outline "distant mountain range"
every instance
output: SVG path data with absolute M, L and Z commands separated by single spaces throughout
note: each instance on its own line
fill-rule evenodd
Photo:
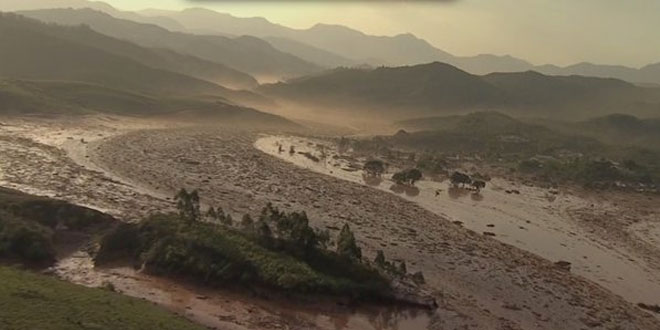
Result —
M 435 62 L 429 64 L 391 68 L 384 67 L 375 69 L 335 69 L 322 74 L 297 79 L 282 83 L 263 85 L 258 89 L 261 93 L 291 104 L 299 104 L 315 110 L 319 108 L 352 114 L 363 113 L 382 118 L 398 119 L 485 110 L 499 110 L 526 116 L 553 117 L 569 116 L 576 119 L 621 112 L 646 116 L 660 116 L 660 89 L 639 87 L 621 80 L 575 76 L 548 76 L 532 71 L 517 73 L 494 73 L 482 76 L 474 75 L 447 64 Z
M 238 41 L 244 41 L 236 36 L 252 36 L 268 42 L 275 49 L 305 62 L 294 64 L 280 57 L 276 62 L 278 66 L 291 65 L 280 70 L 238 64 L 234 53 L 223 60 L 200 55 L 198 48 L 191 51 L 198 57 L 224 64 L 241 71 L 270 80 L 309 74 L 322 68 L 349 67 L 368 65 L 375 66 L 396 66 L 421 64 L 437 61 L 451 64 L 471 73 L 481 75 L 496 72 L 520 72 L 532 70 L 549 75 L 580 75 L 620 79 L 639 84 L 660 85 L 660 63 L 651 64 L 639 69 L 624 66 L 583 63 L 562 67 L 551 65 L 536 66 L 524 60 L 508 55 L 481 54 L 474 56 L 456 56 L 444 51 L 409 33 L 392 36 L 374 36 L 340 25 L 319 24 L 307 29 L 295 29 L 271 22 L 261 17 L 241 18 L 207 9 L 197 8 L 175 11 L 151 9 L 135 12 L 117 10 L 106 3 L 83 0 L 5 0 L 2 7 L 17 10 L 44 8 L 90 8 L 104 12 L 116 18 L 156 25 L 173 32 L 185 32 L 193 34 L 221 36 Z M 176 47 L 172 43 L 148 46 L 160 47 L 164 46 L 182 52 L 181 45 Z M 252 39 L 253 46 L 258 43 L 256 39 Z M 106 30 L 101 32 L 115 36 Z
M 622 66 L 600 65 L 585 63 L 564 67 L 549 65 L 536 66 L 524 60 L 507 55 L 502 56 L 489 54 L 464 57 L 452 55 L 411 34 L 402 34 L 395 36 L 374 36 L 340 25 L 318 24 L 308 29 L 294 29 L 270 22 L 263 18 L 240 18 L 210 10 L 197 8 L 180 11 L 145 10 L 141 12 L 144 16 L 168 18 L 175 20 L 187 29 L 233 35 L 251 35 L 264 38 L 270 41 L 272 37 L 280 38 L 272 44 L 277 47 L 277 41 L 283 43 L 282 38 L 287 39 L 323 50 L 334 55 L 326 57 L 313 57 L 308 55 L 307 50 L 289 48 L 285 51 L 322 66 L 333 67 L 339 65 L 351 65 L 336 61 L 337 57 L 351 60 L 353 65 L 365 64 L 394 66 L 419 64 L 437 61 L 448 63 L 474 74 L 486 74 L 496 72 L 518 72 L 532 70 L 551 75 L 580 75 L 615 78 L 637 83 L 660 84 L 660 62 L 638 69 Z
M 92 29 L 98 32 L 115 38 L 132 42 L 144 47 L 168 49 L 226 66 L 258 77 L 275 78 L 298 76 L 320 71 L 321 67 L 301 59 L 295 56 L 278 50 L 265 41 L 251 36 L 244 36 L 232 38 L 214 35 L 197 35 L 171 31 L 156 25 L 140 23 L 129 20 L 119 19 L 105 13 L 89 9 L 45 9 L 44 10 L 22 11 L 17 12 L 22 15 L 43 21 L 65 25 L 87 25 Z

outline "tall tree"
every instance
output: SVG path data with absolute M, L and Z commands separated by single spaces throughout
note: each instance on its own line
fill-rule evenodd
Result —
M 339 235 L 337 242 L 337 253 L 342 256 L 348 258 L 352 260 L 360 260 L 362 255 L 361 250 L 357 245 L 356 240 L 348 224 L 345 224 L 342 228 Z

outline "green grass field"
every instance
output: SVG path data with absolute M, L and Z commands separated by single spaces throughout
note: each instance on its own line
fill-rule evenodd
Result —
M 73 284 L 50 277 L 6 267 L 0 267 L 0 329 L 7 330 L 66 330 L 83 329 L 134 330 L 154 329 L 199 330 L 203 328 L 147 302 L 102 289 L 89 288 Z

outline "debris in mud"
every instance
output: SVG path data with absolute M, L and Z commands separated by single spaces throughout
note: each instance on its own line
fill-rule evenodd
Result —
M 571 269 L 571 262 L 561 260 L 556 262 L 555 261 L 555 265 L 559 268 L 566 271 L 570 271 Z
M 638 303 L 638 307 L 642 308 L 642 309 L 650 311 L 656 313 L 660 314 L 660 305 L 653 305 L 642 303 Z
M 484 231 L 483 234 L 484 236 L 488 236 L 495 237 L 496 235 L 495 233 L 487 231 Z
M 320 159 L 309 152 L 297 152 L 300 154 L 304 156 L 310 160 L 314 162 L 319 162 L 320 160 Z

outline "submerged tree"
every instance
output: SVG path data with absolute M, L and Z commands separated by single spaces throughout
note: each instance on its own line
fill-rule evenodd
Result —
M 396 183 L 400 185 L 404 184 L 413 185 L 423 177 L 421 171 L 415 168 L 412 168 L 395 173 L 392 177 L 392 180 Z
M 410 185 L 414 185 L 416 181 L 418 181 L 422 178 L 422 174 L 421 171 L 415 168 L 414 168 L 407 171 L 407 178 Z
M 463 186 L 466 184 L 470 184 L 472 181 L 470 177 L 466 174 L 456 171 L 455 170 L 450 177 L 451 184 L 454 186 L 458 186 L 459 185 Z
M 477 193 L 480 192 L 481 189 L 485 188 L 486 185 L 485 181 L 481 180 L 474 180 L 473 182 L 472 180 L 471 186 L 475 189 Z
M 342 228 L 340 232 L 339 236 L 337 240 L 337 253 L 341 256 L 348 258 L 352 260 L 360 260 L 362 255 L 361 250 L 357 245 L 356 240 L 348 224 L 345 224 Z
M 373 176 L 375 177 L 379 177 L 383 174 L 385 170 L 385 166 L 383 162 L 379 160 L 369 160 L 364 164 L 363 169 L 367 175 Z

